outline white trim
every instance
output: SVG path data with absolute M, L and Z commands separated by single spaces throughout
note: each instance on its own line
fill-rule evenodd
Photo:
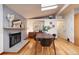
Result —
M 61 8 L 59 12 L 58 11 L 57 15 L 61 14 L 61 12 L 67 8 L 70 4 L 66 4 L 63 8 Z

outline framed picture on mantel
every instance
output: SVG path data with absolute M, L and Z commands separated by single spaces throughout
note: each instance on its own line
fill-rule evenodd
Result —
M 17 19 L 19 20 L 14 20 L 12 23 L 12 27 L 15 28 L 21 28 L 22 23 L 21 20 Z

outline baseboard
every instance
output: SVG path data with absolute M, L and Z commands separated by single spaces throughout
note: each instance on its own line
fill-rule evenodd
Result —
M 16 52 L 4 52 L 0 55 L 5 55 L 3 54 L 8 55 L 10 54 L 11 55 L 16 55 L 18 53 Z

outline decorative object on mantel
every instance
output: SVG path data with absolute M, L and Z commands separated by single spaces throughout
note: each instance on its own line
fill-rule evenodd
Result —
M 13 20 L 12 23 L 12 27 L 15 28 L 21 28 L 22 27 L 22 23 L 20 19 L 16 19 L 18 20 Z
M 7 16 L 6 17 L 9 22 L 10 27 L 12 27 L 12 21 L 14 20 L 15 16 L 16 15 L 11 14 L 7 14 Z

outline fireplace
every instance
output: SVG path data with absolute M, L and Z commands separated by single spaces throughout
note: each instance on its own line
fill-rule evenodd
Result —
M 9 47 L 11 48 L 12 47 L 21 41 L 21 32 L 19 32 L 17 33 L 9 34 Z

